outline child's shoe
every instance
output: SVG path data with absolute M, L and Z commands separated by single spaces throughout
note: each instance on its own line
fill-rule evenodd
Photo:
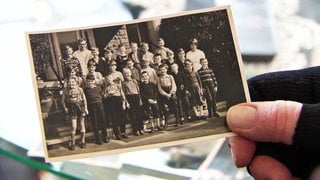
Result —
M 104 136 L 102 139 L 103 142 L 105 143 L 109 143 L 110 141 L 110 137 L 108 136 Z
M 135 136 L 139 136 L 140 135 L 138 131 L 136 131 L 132 134 Z
M 122 134 L 121 137 L 121 138 L 126 139 L 128 139 L 128 136 L 126 134 Z
M 85 136 L 85 132 L 81 132 L 81 139 L 80 144 L 80 148 L 85 148 L 86 147 Z
M 140 135 L 144 135 L 144 134 L 143 130 L 141 130 L 139 131 Z

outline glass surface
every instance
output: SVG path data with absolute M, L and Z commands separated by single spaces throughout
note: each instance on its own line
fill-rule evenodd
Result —
M 27 156 L 27 150 L 19 147 L 0 138 L 0 153 L 21 163 L 41 171 L 45 171 L 53 174 L 60 178 L 67 179 L 125 179 L 129 178 L 148 179 L 206 179 L 212 177 L 222 179 L 229 179 L 235 177 L 242 179 L 252 179 L 247 173 L 245 168 L 237 169 L 233 163 L 227 146 L 223 138 L 215 141 L 195 143 L 195 147 L 191 144 L 187 145 L 182 145 L 178 147 L 159 148 L 120 154 L 121 155 L 113 155 L 67 161 L 61 162 L 45 163 L 43 158 L 39 158 Z M 204 152 L 205 156 L 190 155 L 183 153 L 187 150 L 193 149 L 196 147 L 203 149 L 205 146 L 208 151 Z M 224 172 L 228 172 L 226 175 Z
M 73 179 L 81 179 L 78 175 L 78 177 L 72 175 L 72 173 L 69 173 L 61 171 L 61 169 L 57 169 L 51 165 L 47 163 L 45 163 L 43 158 L 34 158 L 27 156 L 27 150 L 20 147 L 1 138 L 0 139 L 0 154 L 5 155 L 5 156 L 13 159 L 21 163 L 39 170 L 49 172 L 54 174 L 62 178 Z

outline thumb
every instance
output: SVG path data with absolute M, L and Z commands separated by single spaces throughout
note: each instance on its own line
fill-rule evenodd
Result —
M 277 143 L 279 142 L 290 145 L 292 144 L 292 138 L 294 134 L 295 128 L 301 112 L 302 104 L 297 102 L 289 101 L 270 101 L 266 102 L 256 102 L 244 103 L 236 105 L 232 107 L 228 110 L 227 117 L 227 123 L 230 130 L 246 138 L 254 141 L 267 142 L 273 142 Z

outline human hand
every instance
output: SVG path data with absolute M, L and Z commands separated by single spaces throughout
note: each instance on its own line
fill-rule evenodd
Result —
M 175 95 L 176 93 L 176 91 L 170 91 L 170 97 Z
M 295 129 L 300 113 L 302 107 L 301 103 L 290 101 L 271 101 L 269 102 L 261 102 L 245 103 L 234 106 L 230 108 L 227 114 L 227 124 L 231 131 L 235 132 L 238 136 L 228 138 L 228 142 L 231 148 L 232 156 L 235 163 L 238 167 L 248 166 L 252 176 L 256 179 L 292 179 L 292 174 L 286 166 L 273 157 L 262 155 L 255 156 L 255 153 L 257 146 L 256 142 L 265 142 L 282 143 L 288 145 L 292 145 Z
M 320 163 L 320 138 L 320 121 L 317 120 L 320 115 L 320 78 L 320 67 L 312 67 L 307 69 L 277 72 L 260 75 L 253 78 L 248 81 L 251 99 L 255 102 L 236 105 L 230 108 L 227 115 L 227 123 L 230 129 L 240 135 L 227 139 L 231 148 L 234 160 L 238 167 L 247 166 L 254 178 L 285 179 L 292 179 L 292 177 L 296 177 L 304 179 L 310 179 L 314 174 L 314 170 Z M 236 116 L 238 125 L 231 123 Z M 253 126 L 248 126 L 249 122 L 253 122 Z M 254 112 L 254 117 L 247 113 Z M 281 99 L 287 101 L 275 101 Z M 240 128 L 240 124 L 245 125 Z M 247 118 L 247 121 L 242 120 Z

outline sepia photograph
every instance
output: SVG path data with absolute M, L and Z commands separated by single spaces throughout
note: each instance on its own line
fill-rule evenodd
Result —
M 230 6 L 205 9 L 164 16 L 118 23 L 60 30 L 52 30 L 37 32 L 27 32 L 26 36 L 35 91 L 46 159 L 48 161 L 57 161 L 111 154 L 198 142 L 233 135 L 226 125 L 226 114 L 229 107 L 236 104 L 249 101 L 248 89 L 242 68 L 242 62 L 237 40 Z

